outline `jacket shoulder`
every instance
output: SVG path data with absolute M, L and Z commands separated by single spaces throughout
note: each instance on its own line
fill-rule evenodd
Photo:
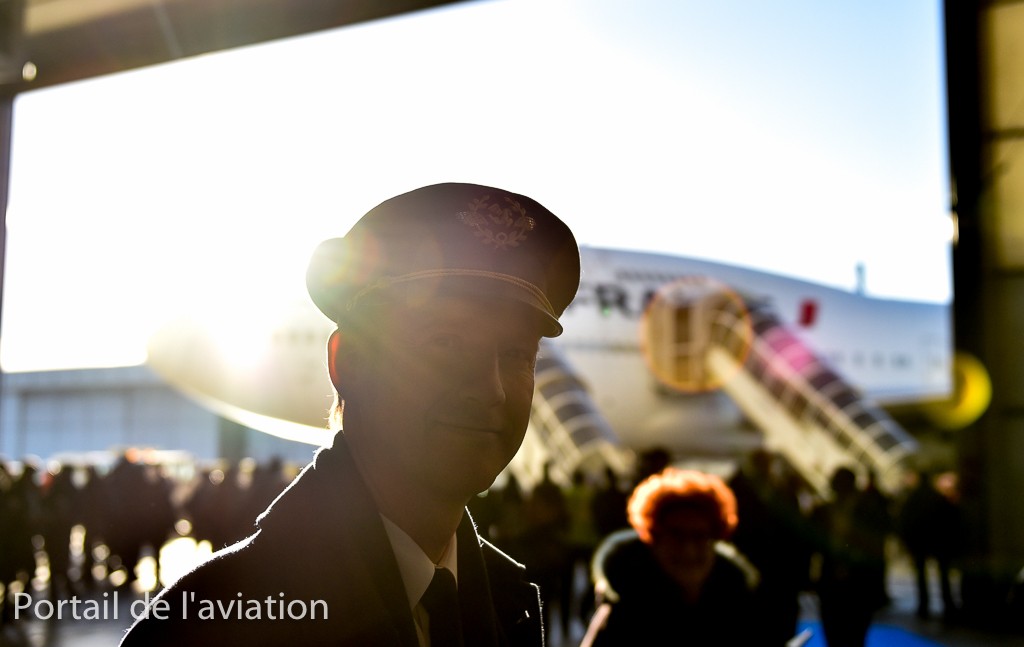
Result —
M 526 567 L 489 542 L 481 538 L 480 547 L 490 586 L 496 616 L 510 645 L 514 647 L 542 647 L 544 643 L 540 590 L 537 585 L 528 581 Z

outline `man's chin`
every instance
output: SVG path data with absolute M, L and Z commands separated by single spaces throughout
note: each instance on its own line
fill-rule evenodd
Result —
M 493 484 L 498 475 L 508 463 L 508 461 L 483 462 L 478 456 L 477 461 L 471 468 L 464 464 L 460 466 L 454 465 L 447 466 L 438 472 L 441 488 L 455 499 L 462 501 L 467 501 L 474 496 L 489 489 Z

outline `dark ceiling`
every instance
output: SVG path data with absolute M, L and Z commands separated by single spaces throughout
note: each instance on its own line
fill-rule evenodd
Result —
M 19 92 L 164 62 L 179 58 L 313 32 L 452 3 L 453 0 L 8 0 L 0 5 L 0 19 L 7 27 L 6 65 L 0 71 L 8 91 Z M 29 81 L 22 80 L 23 63 L 31 63 L 35 69 L 35 78 Z M 19 40 L 17 24 L 23 25 Z

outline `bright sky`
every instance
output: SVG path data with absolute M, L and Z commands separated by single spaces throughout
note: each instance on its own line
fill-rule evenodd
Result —
M 391 195 L 436 181 L 467 181 L 498 185 L 534 196 L 568 222 L 582 244 L 649 250 L 721 260 L 852 289 L 862 262 L 869 295 L 946 302 L 951 296 L 941 1 L 720 0 L 714 3 L 676 0 L 487 0 L 23 94 L 16 101 L 0 364 L 7 371 L 140 363 L 149 332 L 173 315 L 213 304 L 266 309 L 302 292 L 305 261 L 319 239 L 342 234 L 364 211 Z

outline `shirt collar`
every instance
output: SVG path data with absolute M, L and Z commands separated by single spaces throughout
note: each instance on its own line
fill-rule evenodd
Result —
M 440 559 L 436 565 L 407 533 L 385 516 L 381 515 L 382 520 L 404 584 L 410 609 L 415 607 L 429 586 L 437 566 L 449 569 L 458 581 L 457 560 L 457 537 L 453 534 Z

